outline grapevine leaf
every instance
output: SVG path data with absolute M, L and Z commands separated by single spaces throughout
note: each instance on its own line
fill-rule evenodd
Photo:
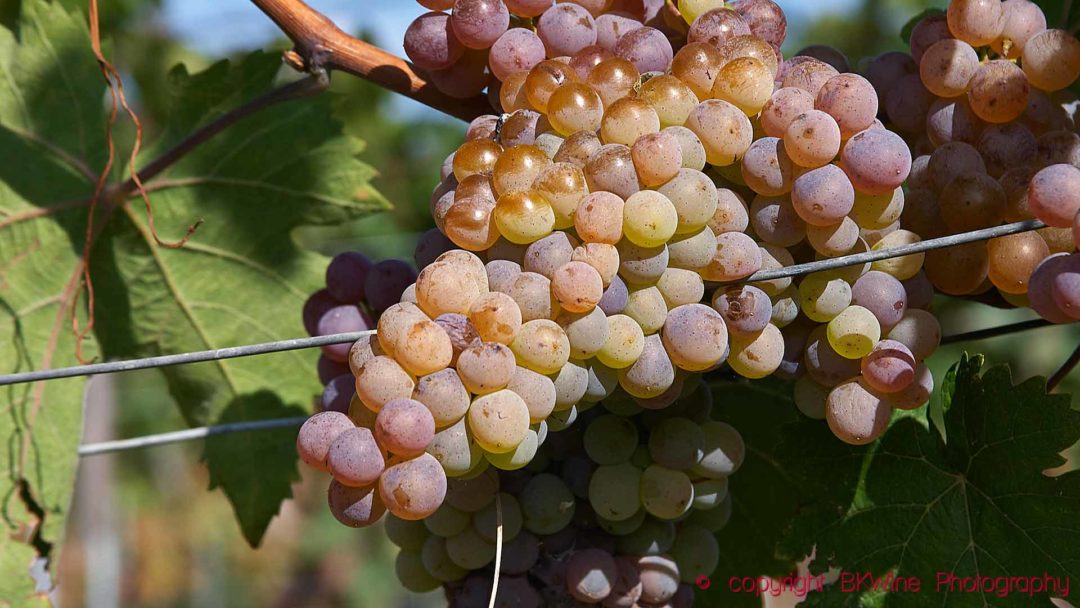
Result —
M 923 19 L 935 16 L 944 15 L 946 12 L 938 8 L 927 8 L 909 20 L 901 29 L 900 37 L 905 44 L 910 44 L 911 35 L 914 29 Z
M 747 580 L 765 576 L 781 577 L 793 571 L 799 555 L 789 555 L 778 551 L 778 546 L 793 519 L 825 480 L 815 471 L 790 471 L 777 452 L 788 436 L 805 440 L 806 448 L 817 452 L 835 450 L 837 443 L 823 423 L 803 418 L 794 406 L 790 385 L 777 381 L 763 381 L 714 385 L 714 418 L 727 422 L 739 430 L 747 446 L 745 460 L 738 472 L 729 479 L 732 502 L 732 520 L 717 534 L 721 557 L 719 568 L 712 574 L 709 590 L 698 592 L 703 605 L 712 605 L 760 608 L 760 597 L 738 590 Z
M 880 441 L 867 448 L 845 448 L 845 456 L 807 452 L 805 441 L 782 446 L 782 460 L 794 476 L 818 471 L 838 483 L 835 490 L 819 497 L 814 509 L 799 515 L 785 547 L 790 554 L 805 554 L 816 545 L 815 572 L 834 565 L 846 572 L 917 578 L 921 593 L 892 593 L 832 585 L 823 594 L 811 594 L 813 605 L 860 606 L 871 600 L 882 606 L 1016 606 L 1049 605 L 1047 592 L 998 596 L 991 592 L 961 592 L 939 584 L 938 573 L 951 573 L 959 577 L 1079 577 L 1080 569 L 1080 473 L 1074 471 L 1052 479 L 1042 473 L 1065 462 L 1059 453 L 1080 439 L 1080 412 L 1071 411 L 1068 396 L 1045 394 L 1045 379 L 1035 378 L 1014 386 L 1006 366 L 993 367 L 980 375 L 982 358 L 965 356 L 954 368 L 953 388 L 945 393 L 947 444 L 937 432 L 914 418 L 897 419 Z
M 243 534 L 250 544 L 257 545 L 270 521 L 277 513 L 282 500 L 291 495 L 290 484 L 300 478 L 296 466 L 295 439 L 296 431 L 293 427 L 210 436 L 207 440 L 205 453 L 210 472 L 210 488 L 223 488 L 236 510 Z M 287 406 L 272 392 L 261 391 L 236 397 L 221 414 L 215 424 L 304 416 L 304 410 L 295 406 Z
M 24 372 L 35 369 L 76 365 L 70 315 L 86 320 L 74 299 L 81 271 L 80 254 L 87 210 L 85 198 L 92 191 L 94 174 L 88 167 L 100 167 L 105 149 L 102 125 L 102 79 L 89 49 L 90 39 L 83 19 L 47 2 L 25 2 L 22 7 L 18 31 L 0 28 L 0 373 Z M 36 588 L 30 573 L 31 565 L 54 562 L 73 491 L 82 425 L 83 378 L 0 387 L 0 432 L 5 448 L 0 456 L 4 477 L 0 484 L 0 570 L 0 603 L 19 605 L 45 604 L 48 587 Z M 90 341 L 82 349 L 85 357 L 95 356 L 97 347 Z
M 374 171 L 356 159 L 361 144 L 343 134 L 330 109 L 330 100 L 325 97 L 279 105 L 248 118 L 203 144 L 146 187 L 151 191 L 156 226 L 182 227 L 203 220 L 193 239 L 180 249 L 155 248 L 146 212 L 129 205 L 109 228 L 109 248 L 100 248 L 101 266 L 116 270 L 99 281 L 99 309 L 110 313 L 98 321 L 105 352 L 147 356 L 277 340 L 303 335 L 299 312 L 306 297 L 321 286 L 326 258 L 301 249 L 289 235 L 296 226 L 336 224 L 388 206 L 369 186 Z M 193 425 L 214 421 L 235 400 L 245 394 L 244 411 L 254 412 L 260 400 L 269 411 L 282 404 L 307 404 L 317 387 L 313 361 L 318 352 L 293 351 L 285 354 L 168 368 L 163 373 L 187 420 Z M 171 72 L 174 94 L 171 126 L 145 156 L 150 158 L 205 123 L 272 88 L 281 59 L 257 52 L 234 66 L 222 61 L 200 74 L 191 75 L 181 66 Z M 247 484 L 239 473 L 250 473 L 242 442 L 218 449 L 207 460 L 214 486 L 221 485 L 231 501 L 247 540 L 256 546 L 269 520 L 263 508 L 274 514 L 281 500 L 290 496 L 288 484 L 296 472 L 277 459 L 269 459 L 261 466 L 262 485 Z M 255 499 L 272 499 L 269 504 L 251 507 Z
M 77 364 L 72 321 L 89 322 L 81 281 L 87 263 L 93 278 L 96 327 L 81 348 L 84 358 L 129 358 L 296 337 L 303 330 L 298 313 L 306 295 L 318 288 L 326 259 L 300 249 L 290 236 L 295 227 L 341 223 L 388 206 L 369 184 L 375 172 L 356 158 L 363 144 L 345 133 L 331 115 L 329 99 L 320 98 L 279 105 L 236 123 L 148 183 L 155 224 L 165 240 L 182 235 L 189 224 L 202 219 L 202 226 L 183 249 L 161 248 L 152 236 L 147 213 L 137 197 L 97 207 L 90 259 L 83 259 L 94 182 L 106 159 L 104 81 L 92 54 L 85 18 L 55 2 L 28 0 L 22 3 L 17 30 L 0 29 L 0 341 L 0 368 L 5 373 Z M 49 588 L 36 590 L 28 569 L 52 562 L 63 531 L 76 470 L 84 380 L 75 379 L 2 388 L 0 430 L 6 443 L 0 513 L 6 530 L 0 537 L 0 562 L 9 576 L 0 577 L 0 599 L 20 604 Z M 170 369 L 164 374 L 186 420 L 193 425 L 214 422 L 242 396 L 246 414 L 263 402 L 267 411 L 309 403 L 319 386 L 313 365 L 317 352 L 302 352 Z M 141 166 L 196 128 L 272 88 L 281 60 L 269 54 L 256 54 L 234 65 L 222 62 L 195 76 L 178 67 L 171 75 L 175 93 L 171 125 L 140 159 Z M 233 503 L 247 540 L 257 544 L 270 516 L 249 506 L 254 499 L 271 501 L 264 508 L 273 514 L 295 476 L 294 462 L 266 457 L 260 472 L 265 488 L 238 483 L 231 469 L 244 461 L 240 443 L 208 458 L 212 477 Z

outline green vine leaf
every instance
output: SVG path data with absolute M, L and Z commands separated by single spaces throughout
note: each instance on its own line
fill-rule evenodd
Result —
M 946 442 L 923 422 L 910 417 L 897 419 L 883 438 L 871 447 L 809 452 L 806 440 L 792 436 L 783 448 L 783 461 L 796 476 L 817 471 L 837 485 L 819 496 L 813 509 L 799 514 L 780 552 L 803 556 L 816 546 L 815 573 L 834 565 L 848 573 L 912 577 L 920 583 L 920 593 L 892 592 L 832 584 L 823 594 L 811 594 L 811 605 L 846 606 L 878 605 L 899 607 L 988 605 L 1001 606 L 1049 605 L 1050 592 L 996 596 L 992 592 L 962 591 L 937 578 L 945 573 L 963 577 L 1069 577 L 1075 581 L 1080 573 L 1080 522 L 1074 515 L 1080 508 L 1080 473 L 1073 471 L 1056 478 L 1042 473 L 1064 463 L 1060 453 L 1080 439 L 1080 412 L 1072 411 L 1068 396 L 1045 394 L 1045 379 L 1035 378 L 1014 386 L 1007 368 L 999 365 L 981 373 L 982 357 L 964 357 L 953 369 L 953 387 L 944 393 Z
M 53 1 L 23 1 L 17 30 L 0 29 L 0 337 L 0 371 L 8 373 L 76 364 L 72 317 L 87 325 L 86 294 L 79 289 L 84 265 L 89 263 L 95 294 L 94 331 L 83 345 L 83 357 L 130 358 L 267 341 L 303 335 L 299 312 L 305 297 L 319 287 L 327 259 L 299 248 L 290 235 L 297 226 L 338 224 L 389 206 L 369 185 L 375 171 L 357 159 L 363 143 L 343 133 L 326 96 L 278 105 L 237 123 L 146 184 L 162 240 L 177 239 L 193 221 L 204 221 L 185 248 L 169 249 L 156 245 L 142 201 L 136 196 L 113 207 L 98 206 L 91 257 L 83 258 L 91 196 L 106 157 L 103 79 L 92 54 L 85 18 Z M 73 487 L 81 428 L 83 379 L 2 388 L 0 430 L 6 444 L 0 513 L 6 530 L 0 537 L 0 560 L 9 576 L 0 577 L 0 597 L 20 604 L 36 594 L 29 567 L 56 556 Z M 169 387 L 186 420 L 194 426 L 251 415 L 301 413 L 319 387 L 314 369 L 315 351 L 194 365 L 164 371 Z M 195 129 L 273 88 L 282 64 L 277 56 L 257 53 L 233 65 L 223 62 L 193 76 L 180 66 L 172 72 L 174 102 L 170 125 L 139 159 L 142 165 Z M 206 452 L 212 481 L 226 492 L 248 541 L 256 545 L 296 475 L 292 441 L 279 442 L 276 455 L 259 448 L 261 485 L 239 482 L 233 468 L 250 466 L 250 446 L 239 440 Z

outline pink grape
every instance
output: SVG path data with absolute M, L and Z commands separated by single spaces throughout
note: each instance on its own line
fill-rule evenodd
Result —
M 902 185 L 910 173 L 912 158 L 906 142 L 893 132 L 881 129 L 871 129 L 856 135 L 847 142 L 841 153 L 842 165 L 855 189 L 865 194 L 882 195 L 893 191 Z
M 887 330 L 901 321 L 908 306 L 908 297 L 904 285 L 891 275 L 880 271 L 870 271 L 858 279 L 852 286 L 852 304 L 864 307 L 871 311 L 877 319 L 883 330 Z
M 463 45 L 472 49 L 486 49 L 492 46 L 495 42 L 508 28 L 510 21 L 510 13 L 502 0 L 455 0 L 454 6 L 450 20 L 454 32 Z
M 1028 298 L 1030 307 L 1043 318 L 1052 323 L 1063 324 L 1073 322 L 1073 318 L 1058 305 L 1053 293 L 1055 279 L 1065 266 L 1070 253 L 1059 253 L 1050 256 L 1043 260 L 1034 270 L 1029 280 L 1028 287 Z
M 912 57 L 916 63 L 920 63 L 926 50 L 938 42 L 947 39 L 952 38 L 945 15 L 930 15 L 919 21 L 912 30 L 909 42 Z
M 1080 210 L 1080 170 L 1071 165 L 1059 164 L 1044 168 L 1034 176 L 1029 187 L 1028 196 L 1029 207 L 1034 216 L 1053 228 L 1070 228 L 1076 215 Z
M 489 64 L 493 75 L 500 80 L 504 80 L 512 73 L 529 70 L 545 58 L 545 47 L 543 42 L 537 34 L 530 30 L 522 28 L 512 28 L 503 33 L 492 46 L 489 58 Z
M 917 362 L 909 349 L 901 343 L 891 340 L 882 340 L 874 348 L 861 362 L 861 368 L 865 381 L 875 390 L 885 393 L 896 393 L 906 388 L 914 381 Z
M 540 15 L 553 5 L 553 0 L 504 0 L 504 2 L 512 14 L 522 17 L 534 17 Z
M 624 35 L 644 26 L 641 22 L 621 14 L 613 13 L 606 13 L 595 18 L 595 25 L 597 33 L 596 44 L 609 51 L 614 51 L 618 40 Z
M 370 526 L 377 522 L 384 514 L 386 509 L 374 487 L 368 486 L 360 488 L 350 487 L 340 483 L 336 480 L 332 480 L 328 490 L 328 505 L 333 516 L 341 523 L 347 526 L 356 528 Z
M 465 48 L 455 35 L 450 24 L 451 17 L 442 12 L 430 12 L 418 17 L 409 25 L 404 35 L 404 49 L 409 59 L 419 67 L 430 70 L 446 69 L 462 57 Z
M 435 433 L 435 421 L 432 414 L 424 404 L 412 399 L 396 399 L 386 404 L 377 415 L 374 430 L 374 436 L 379 446 L 397 456 L 414 457 L 423 452 L 431 442 Z
M 445 498 L 447 490 L 447 478 L 440 463 L 431 454 L 425 453 L 416 458 L 396 464 L 388 468 L 379 478 L 379 494 L 388 509 L 399 518 L 412 521 L 424 519 L 436 511 Z
M 825 112 L 834 118 L 841 131 L 842 138 L 846 139 L 859 132 L 869 128 L 873 124 L 878 112 L 878 101 L 876 93 L 868 80 L 856 74 L 844 73 L 827 80 L 815 99 L 815 108 Z
M 687 37 L 688 43 L 707 43 L 719 49 L 726 41 L 736 36 L 751 35 L 751 29 L 743 17 L 737 12 L 725 7 L 709 11 L 699 16 L 690 27 Z
M 803 221 L 813 226 L 830 226 L 838 223 L 851 212 L 855 202 L 855 192 L 849 179 L 842 169 L 834 165 L 829 164 L 807 172 L 796 179 L 793 186 L 791 199 L 795 210 Z
M 351 487 L 361 487 L 373 484 L 383 472 L 386 464 L 382 452 L 370 430 L 362 427 L 354 427 L 339 434 L 330 445 L 326 460 L 328 470 L 338 482 Z
M 577 4 L 569 3 L 559 3 L 546 10 L 536 22 L 537 33 L 547 50 L 547 57 L 572 56 L 583 48 L 596 44 L 597 33 L 593 17 L 588 10 Z
M 331 261 L 327 268 L 325 275 L 327 290 L 334 298 L 341 302 L 352 303 L 358 303 L 364 299 L 364 288 L 366 276 L 372 265 L 371 261 L 360 252 L 350 251 L 336 255 Z
M 1056 275 L 1051 278 L 1051 294 L 1055 303 L 1060 310 L 1075 320 L 1080 320 L 1080 253 L 1071 253 L 1058 264 Z
M 326 311 L 319 319 L 315 335 L 322 336 L 344 333 L 368 331 L 372 328 L 371 319 L 355 305 L 343 305 L 334 307 Z M 334 344 L 321 347 L 324 355 L 333 360 L 343 362 L 347 360 L 350 344 Z
M 670 42 L 662 32 L 650 27 L 643 27 L 623 35 L 616 44 L 614 51 L 616 55 L 631 62 L 642 74 L 653 71 L 665 71 L 671 64 L 674 53 Z
M 773 0 L 736 0 L 729 5 L 742 16 L 749 26 L 753 35 L 769 43 L 775 49 L 779 50 L 787 37 L 787 20 L 783 10 Z
M 866 79 L 870 81 L 877 93 L 879 100 L 879 105 L 884 105 L 886 99 L 890 98 L 892 91 L 905 76 L 918 75 L 919 68 L 917 63 L 911 56 L 906 53 L 891 51 L 879 55 L 869 62 L 866 72 Z
M 296 443 L 298 453 L 302 461 L 313 468 L 322 471 L 328 471 L 328 466 L 326 461 L 331 446 L 338 436 L 355 426 L 348 416 L 343 413 L 335 411 L 324 411 L 311 416 L 301 427 L 298 433 Z

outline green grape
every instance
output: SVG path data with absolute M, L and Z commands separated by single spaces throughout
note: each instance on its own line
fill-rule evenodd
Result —
M 674 235 L 679 223 L 679 218 L 675 207 L 667 196 L 653 190 L 643 190 L 632 195 L 625 201 L 623 212 L 623 233 L 625 238 L 638 246 L 649 248 L 664 245 Z
M 741 436 L 736 429 L 729 424 L 717 421 L 708 421 L 701 426 L 704 438 L 704 455 L 698 464 L 692 468 L 692 473 L 697 476 L 713 479 L 720 479 L 730 476 L 741 466 L 745 456 L 745 444 Z
M 466 528 L 470 524 L 471 518 L 467 513 L 444 503 L 433 513 L 423 520 L 424 524 L 431 533 L 441 537 L 446 538 L 456 535 Z
M 550 431 L 554 432 L 558 432 L 566 429 L 573 425 L 580 413 L 578 405 L 566 410 L 552 412 L 546 420 L 548 424 Z
M 592 360 L 588 366 L 589 382 L 586 391 L 581 400 L 583 404 L 595 403 L 603 401 L 606 405 L 618 385 L 618 375 L 617 371 L 607 367 L 598 361 Z M 628 402 L 636 407 L 631 400 L 627 399 Z M 629 416 L 641 409 L 637 408 Z M 606 316 L 604 322 L 606 327 Z
M 870 310 L 860 306 L 850 306 L 830 321 L 828 325 L 827 335 L 830 344 L 837 353 L 848 359 L 860 359 L 870 353 L 874 346 L 881 340 L 881 330 L 879 322 Z
M 573 518 L 575 510 L 575 500 L 573 494 L 563 481 L 552 474 L 545 473 L 533 477 L 525 486 L 520 494 L 520 498 L 524 519 L 524 527 L 531 532 L 538 535 L 554 534 L 569 525 Z
M 728 478 L 722 478 L 720 479 L 705 479 L 694 482 L 694 497 L 693 508 L 699 510 L 709 510 L 718 507 L 728 495 Z
M 631 464 L 641 470 L 643 470 L 654 464 L 651 454 L 647 445 L 637 445 L 635 448 L 630 460 Z
M 668 312 L 668 306 L 659 288 L 654 286 L 631 289 L 627 303 L 623 310 L 623 314 L 635 320 L 646 336 L 657 333 L 664 325 Z
M 704 296 L 705 288 L 704 282 L 700 274 L 691 270 L 676 268 L 668 268 L 661 277 L 656 287 L 659 291 L 669 310 L 681 306 L 701 302 Z
M 681 169 L 676 176 L 657 190 L 669 199 L 674 207 L 678 218 L 677 234 L 682 235 L 696 233 L 707 226 L 717 213 L 720 195 L 713 181 L 703 172 L 691 169 Z
M 720 552 L 718 543 L 714 534 L 702 526 L 684 524 L 679 528 L 673 545 L 669 553 L 677 564 L 683 583 L 693 583 L 696 577 L 702 574 L 708 575 L 714 572 L 719 564 Z
M 730 520 L 732 513 L 733 506 L 731 493 L 729 493 L 717 508 L 706 510 L 693 510 L 685 523 L 703 527 L 714 534 L 724 528 Z
M 523 523 L 523 516 L 521 506 L 517 499 L 511 494 L 500 492 L 497 499 L 501 503 L 503 534 L 503 542 L 508 542 L 512 540 L 520 533 Z M 497 511 L 496 502 L 494 500 L 485 507 L 473 515 L 472 524 L 479 536 L 488 542 L 495 543 L 497 539 Z
M 623 369 L 633 364 L 641 355 L 645 345 L 645 338 L 642 328 L 630 316 L 620 314 L 608 317 L 608 337 L 603 347 L 597 352 L 596 357 L 603 364 L 613 369 Z
M 426 593 L 439 588 L 442 582 L 430 574 L 424 564 L 421 554 L 417 551 L 409 551 L 401 550 L 395 560 L 395 574 L 398 580 L 405 589 L 414 593 Z
M 497 454 L 489 453 L 485 454 L 487 461 L 498 469 L 508 471 L 518 470 L 528 465 L 536 455 L 540 443 L 538 433 L 530 428 L 526 433 L 524 440 L 509 452 Z
M 591 460 L 600 465 L 613 465 L 628 461 L 637 447 L 639 438 L 637 428 L 628 418 L 620 415 L 603 415 L 593 420 L 586 429 L 583 438 L 584 449 Z
M 597 524 L 606 532 L 615 536 L 624 536 L 632 533 L 638 529 L 643 523 L 647 517 L 647 513 L 643 508 L 639 508 L 637 512 L 630 518 L 620 521 L 614 521 L 606 519 L 598 515 L 597 518 Z
M 432 535 L 426 541 L 421 552 L 421 557 L 424 568 L 433 577 L 442 582 L 451 582 L 463 579 L 469 571 L 452 561 L 447 551 L 446 539 Z
M 647 517 L 643 523 L 633 532 L 617 539 L 617 548 L 619 553 L 629 555 L 659 555 L 669 552 L 675 540 L 676 532 L 675 526 L 672 522 L 660 520 L 653 517 Z
M 688 25 L 692 25 L 696 19 L 705 13 L 715 9 L 724 8 L 725 3 L 724 0 L 678 0 L 678 9 L 681 14 Z
M 453 563 L 467 570 L 476 570 L 484 567 L 493 562 L 496 554 L 496 548 L 494 544 L 486 540 L 472 527 L 468 527 L 455 536 L 446 539 L 446 551 L 448 556 Z
M 812 320 L 821 323 L 826 323 L 839 314 L 850 305 L 852 296 L 851 287 L 846 281 L 832 273 L 826 271 L 809 274 L 803 279 L 798 288 L 800 306 L 804 314 Z
M 452 479 L 448 483 L 446 502 L 457 509 L 474 514 L 494 500 L 494 496 L 499 488 L 499 476 L 494 470 L 488 470 L 471 477 Z
M 392 514 L 387 514 L 384 525 L 384 529 L 389 540 L 397 546 L 406 551 L 413 552 L 418 554 L 427 538 L 430 534 L 424 522 L 413 520 L 404 520 Z
M 872 262 L 871 269 L 887 273 L 902 281 L 912 278 L 922 269 L 925 258 L 925 253 L 917 253 L 895 258 Z M 875 251 L 889 249 L 921 242 L 920 237 L 912 232 L 900 229 L 885 236 L 871 248 Z
M 830 389 L 819 384 L 810 376 L 806 375 L 796 381 L 794 387 L 794 399 L 796 406 L 802 414 L 812 419 L 819 420 L 825 420 L 825 404 Z
M 588 493 L 590 504 L 595 512 L 600 516 L 611 521 L 622 521 L 634 516 L 641 507 L 639 492 L 643 473 L 632 465 L 624 462 L 619 464 L 598 466 L 589 480 Z
M 448 477 L 459 477 L 465 475 L 474 469 L 483 459 L 483 451 L 472 439 L 467 427 L 466 419 L 464 417 L 456 423 L 436 433 L 432 442 L 425 450 L 438 460 Z
M 643 408 L 637 404 L 635 400 L 624 391 L 617 391 L 602 401 L 604 408 L 609 412 L 618 416 L 629 417 L 642 412 Z M 616 387 L 617 385 L 617 371 L 616 373 Z
M 654 516 L 662 519 L 673 520 L 678 519 L 690 509 L 693 501 L 693 485 L 686 473 L 654 464 L 646 469 L 642 474 L 641 483 L 641 500 L 647 511 Z
M 685 418 L 675 417 L 662 420 L 653 428 L 648 441 L 649 452 L 654 462 L 671 469 L 680 470 L 688 470 L 695 466 L 704 455 L 705 438 L 701 428 L 697 423 Z
M 589 375 L 584 362 L 569 360 L 552 378 L 556 391 L 556 400 L 555 411 L 565 410 L 577 405 L 588 389 Z

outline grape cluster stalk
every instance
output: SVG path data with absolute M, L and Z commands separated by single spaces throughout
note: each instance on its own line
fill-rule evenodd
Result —
M 732 514 L 727 481 L 743 462 L 745 448 L 737 429 L 711 418 L 714 396 L 704 375 L 722 369 L 752 381 L 774 376 L 790 381 L 801 414 L 825 422 L 839 440 L 862 446 L 883 435 L 895 411 L 922 408 L 933 393 L 934 379 L 924 361 L 941 345 L 941 328 L 932 311 L 934 294 L 973 295 L 993 291 L 1057 324 L 1080 320 L 1080 102 L 1064 90 L 1080 77 L 1080 40 L 1052 28 L 1029 0 L 958 0 L 913 28 L 910 53 L 888 53 L 870 60 L 861 76 L 838 50 L 818 44 L 784 58 L 787 17 L 772 0 L 418 0 L 426 10 L 405 31 L 406 54 L 447 95 L 466 98 L 486 91 L 496 111 L 473 120 L 459 148 L 445 160 L 430 205 L 436 228 L 422 236 L 415 252 L 416 271 L 402 260 L 374 263 L 355 251 L 338 255 L 327 269 L 326 288 L 309 299 L 302 316 L 311 335 L 378 329 L 352 345 L 325 346 L 318 370 L 325 385 L 318 412 L 301 427 L 296 444 L 303 462 L 331 475 L 328 504 L 338 521 L 357 528 L 385 519 L 387 534 L 398 547 L 397 578 L 413 592 L 444 588 L 450 606 L 692 606 L 695 578 L 715 571 L 721 550 L 715 536 Z M 786 279 L 749 280 L 756 273 L 1035 218 L 1048 228 Z

